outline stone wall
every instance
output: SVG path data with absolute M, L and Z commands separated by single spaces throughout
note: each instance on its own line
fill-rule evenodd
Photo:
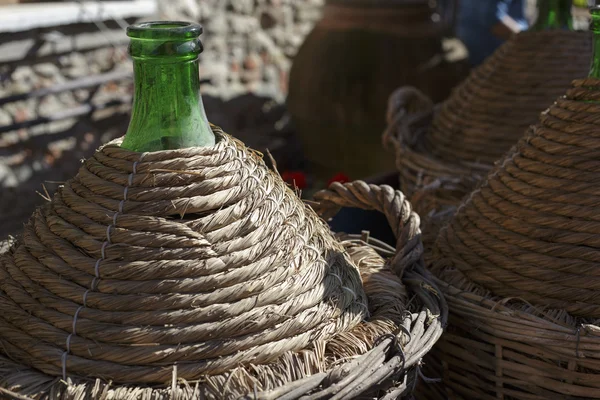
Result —
M 320 16 L 324 0 L 175 0 L 160 2 L 161 19 L 199 21 L 205 29 L 202 38 L 205 49 L 201 57 L 201 76 L 212 81 L 202 88 L 203 94 L 226 99 L 232 98 L 249 92 L 262 97 L 269 97 L 283 103 L 287 92 L 288 74 L 292 59 L 304 39 Z
M 104 108 L 107 103 L 131 97 L 131 79 L 111 82 L 94 87 L 84 87 L 54 92 L 40 96 L 30 96 L 37 91 L 54 90 L 63 85 L 111 73 L 126 75 L 131 73 L 131 63 L 126 54 L 125 34 L 113 23 L 110 29 L 103 31 L 91 24 L 79 28 L 59 27 L 43 30 L 0 34 L 0 98 L 19 96 L 23 98 L 0 105 L 0 128 L 16 124 L 26 124 L 36 120 L 46 121 L 38 124 L 20 126 L 16 129 L 0 133 L 0 242 L 9 234 L 17 234 L 36 206 L 44 204 L 44 198 L 53 193 L 61 183 L 75 175 L 83 158 L 89 157 L 98 146 L 122 134 L 127 126 L 129 105 L 127 100 L 120 106 Z M 62 114 L 68 118 L 56 118 Z

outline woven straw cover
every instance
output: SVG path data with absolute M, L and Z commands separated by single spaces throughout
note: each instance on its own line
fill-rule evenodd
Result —
M 31 396 L 49 395 L 51 399 L 142 398 L 236 398 L 251 393 L 261 393 L 262 398 L 297 398 L 306 393 L 337 394 L 339 398 L 351 398 L 373 387 L 404 393 L 416 378 L 406 370 L 416 364 L 440 336 L 443 313 L 435 290 L 418 294 L 422 300 L 407 311 L 406 289 L 398 275 L 417 288 L 427 280 L 423 268 L 418 218 L 402 194 L 387 187 L 371 187 L 361 182 L 337 188 L 317 204 L 325 214 L 339 207 L 335 199 L 358 206 L 376 208 L 387 213 L 399 240 L 399 251 L 381 248 L 390 258 L 389 265 L 368 247 L 335 240 L 325 223 L 267 168 L 259 154 L 245 148 L 243 144 L 213 127 L 219 140 L 215 147 L 144 153 L 135 153 L 119 148 L 119 140 L 107 144 L 86 161 L 75 178 L 67 182 L 47 205 L 35 211 L 22 236 L 0 260 L 0 386 Z M 377 374 L 363 374 L 374 367 L 380 370 Z
M 384 134 L 384 145 L 396 153 L 396 164 L 400 174 L 401 189 L 410 196 L 417 212 L 426 219 L 436 217 L 443 219 L 451 214 L 451 210 L 487 175 L 493 163 L 514 145 L 528 126 L 536 121 L 537 115 L 569 87 L 571 80 L 587 75 L 591 53 L 591 34 L 587 32 L 545 31 L 521 33 L 505 43 L 482 64 L 473 70 L 465 81 L 457 87 L 446 101 L 437 107 L 422 93 L 411 87 L 400 88 L 390 96 L 388 111 L 388 127 Z
M 487 181 L 471 194 L 448 225 L 440 230 L 432 271 L 445 283 L 440 283 L 446 293 L 451 311 L 450 332 L 440 347 L 447 370 L 444 375 L 449 388 L 468 398 L 545 399 L 600 398 L 600 240 L 600 226 L 598 214 L 600 191 L 596 183 L 600 178 L 600 79 L 575 80 L 571 89 L 539 117 L 539 123 L 529 129 L 526 134 L 489 175 Z

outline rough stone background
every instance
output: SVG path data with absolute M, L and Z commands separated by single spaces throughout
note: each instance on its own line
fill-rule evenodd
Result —
M 292 59 L 304 39 L 320 16 L 324 0 L 176 0 L 159 2 L 161 17 L 173 20 L 186 20 L 197 21 L 203 25 L 204 33 L 201 37 L 205 47 L 204 52 L 201 56 L 201 76 L 211 80 L 211 84 L 205 85 L 202 89 L 204 94 L 226 99 L 248 93 L 271 98 L 281 102 L 285 99 L 289 71 Z

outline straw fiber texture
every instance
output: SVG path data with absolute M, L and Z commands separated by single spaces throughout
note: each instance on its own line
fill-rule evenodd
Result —
M 515 298 L 501 298 L 469 282 L 460 271 L 449 268 L 433 271 L 442 279 L 435 281 L 445 294 L 450 311 L 449 326 L 436 346 L 424 362 L 433 359 L 440 360 L 443 367 L 436 377 L 443 377 L 443 385 L 432 385 L 439 391 L 445 390 L 445 396 L 440 396 L 432 390 L 419 392 L 430 395 L 425 399 L 548 400 L 600 399 L 600 320 L 579 319 L 562 310 L 555 310 L 532 305 Z
M 454 90 L 449 99 L 435 107 L 429 99 L 415 88 L 403 86 L 390 96 L 388 108 L 388 127 L 384 134 L 384 144 L 396 154 L 396 164 L 399 171 L 402 190 L 409 195 L 425 222 L 434 218 L 444 219 L 451 215 L 452 211 L 489 171 L 493 163 L 514 145 L 527 127 L 535 122 L 538 115 L 569 87 L 571 80 L 587 75 L 591 53 L 591 34 L 587 32 L 546 31 L 521 33 L 505 43 L 480 66 L 472 70 L 468 78 Z
M 471 280 L 502 296 L 522 298 L 532 303 L 565 310 L 578 316 L 600 318 L 600 282 L 598 266 L 600 262 L 600 220 L 597 215 L 600 190 L 595 183 L 600 179 L 600 102 L 600 81 L 589 79 L 575 81 L 572 89 L 540 116 L 540 122 L 532 127 L 491 174 L 486 183 L 473 193 L 459 210 L 449 226 L 441 231 L 439 243 L 454 265 Z
M 86 161 L 75 178 L 67 182 L 48 204 L 34 212 L 21 237 L 0 260 L 0 386 L 27 397 L 56 399 L 235 398 L 253 393 L 262 398 L 298 398 L 303 394 L 328 390 L 339 398 L 353 398 L 370 389 L 410 390 L 408 368 L 415 365 L 441 334 L 441 321 L 428 310 L 441 310 L 436 290 L 422 296 L 433 306 L 406 313 L 406 289 L 382 260 L 336 241 L 325 223 L 267 168 L 259 155 L 213 126 L 219 142 L 213 147 L 136 154 L 118 147 L 119 141 L 111 142 Z M 413 247 L 418 249 L 418 219 L 400 193 L 392 191 L 391 197 L 379 197 L 382 209 L 399 205 L 395 222 L 397 232 Z M 406 267 L 409 278 L 420 265 L 409 250 L 391 264 L 401 277 Z
M 489 175 L 487 181 L 471 194 L 448 225 L 439 232 L 432 270 L 442 280 L 451 311 L 449 333 L 440 346 L 446 370 L 444 375 L 447 387 L 467 398 L 546 399 L 600 398 L 600 282 L 599 278 L 600 244 L 597 240 L 600 230 L 597 209 L 600 193 L 595 183 L 600 177 L 600 79 L 575 80 L 571 89 L 540 116 L 538 124 L 530 128 L 526 134 Z

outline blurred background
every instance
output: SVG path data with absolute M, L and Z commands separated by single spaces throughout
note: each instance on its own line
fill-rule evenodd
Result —
M 126 26 L 137 21 L 158 19 L 197 21 L 203 25 L 204 33 L 201 37 L 205 49 L 200 58 L 203 100 L 209 119 L 253 148 L 270 152 L 276 161 L 279 172 L 306 192 L 326 186 L 328 180 L 354 178 L 342 170 L 316 176 L 305 156 L 310 143 L 300 139 L 286 102 L 290 87 L 290 72 L 296 56 L 311 31 L 323 17 L 325 0 L 186 0 L 54 1 L 0 0 L 0 238 L 17 233 L 36 206 L 43 203 L 63 181 L 75 175 L 83 158 L 89 157 L 99 145 L 124 134 L 128 124 L 132 90 L 132 65 L 127 53 Z M 426 17 L 433 22 L 449 19 L 450 23 L 439 35 L 440 50 L 448 63 L 464 63 L 468 52 L 453 36 L 455 10 L 432 1 L 425 1 L 432 13 Z M 385 122 L 385 107 L 377 106 L 376 111 L 382 125 L 374 127 L 372 135 L 378 139 Z M 574 15 L 579 28 L 586 29 L 587 10 L 579 7 Z M 535 0 L 525 0 L 526 18 L 531 21 L 535 18 Z M 327 59 L 313 54 L 308 56 L 316 69 L 327 63 Z M 361 60 L 363 55 L 353 47 L 345 52 L 349 60 Z M 381 53 L 378 65 L 384 63 L 397 50 L 393 47 Z M 319 78 L 309 75 L 295 80 L 301 86 Z M 467 75 L 468 66 L 452 81 L 452 87 Z M 331 29 L 345 31 L 342 17 Z M 315 100 L 297 90 L 301 101 L 308 102 Z M 345 70 L 345 64 L 337 60 L 336 70 Z M 348 23 L 365 23 L 359 18 L 356 22 L 349 13 Z M 302 72 L 313 68 L 304 62 Z M 387 93 L 396 88 L 386 86 Z M 355 80 L 363 79 L 359 73 Z M 456 3 L 446 0 L 439 3 Z

